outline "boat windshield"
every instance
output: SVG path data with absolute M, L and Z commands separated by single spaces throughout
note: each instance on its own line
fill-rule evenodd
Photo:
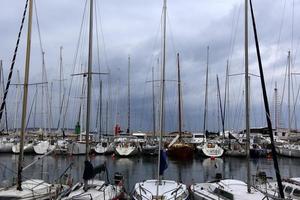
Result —
M 300 197 L 300 189 L 294 189 L 293 194 L 293 196 L 298 197 Z
M 288 195 L 289 194 L 292 192 L 293 188 L 290 186 L 286 186 L 285 191 Z
M 234 200 L 234 198 L 233 194 L 221 189 L 222 188 L 215 188 L 214 193 L 219 196 L 224 197 L 226 199 L 230 200 Z

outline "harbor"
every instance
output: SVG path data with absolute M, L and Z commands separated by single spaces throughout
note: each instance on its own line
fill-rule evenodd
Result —
M 271 3 L 252 0 L 235 0 L 223 2 L 176 2 L 161 0 L 157 2 L 135 1 L 135 3 L 88 0 L 74 3 L 40 2 L 33 0 L 24 0 L 22 8 L 20 3 L 5 1 L 4 20 L 0 19 L 0 23 L 10 22 L 2 32 L 4 36 L 0 43 L 4 44 L 0 52 L 0 200 L 215 200 L 300 200 L 300 131 L 298 127 L 298 99 L 300 87 L 297 81 L 298 28 L 294 22 L 298 15 L 296 1 Z M 264 8 L 272 8 L 282 15 L 275 16 L 267 15 Z M 274 24 L 281 20 L 279 30 Z M 12 38 L 12 32 L 17 32 L 17 38 Z M 266 23 L 267 18 L 273 19 L 273 23 Z M 14 48 L 13 53 L 7 53 Z

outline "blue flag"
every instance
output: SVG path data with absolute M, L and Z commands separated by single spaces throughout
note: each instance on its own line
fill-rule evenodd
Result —
M 163 175 L 165 169 L 166 170 L 168 168 L 167 157 L 166 152 L 164 150 L 160 150 L 160 162 L 159 171 L 159 175 Z

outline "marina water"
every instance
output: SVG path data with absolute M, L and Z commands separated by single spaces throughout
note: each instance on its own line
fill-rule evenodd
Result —
M 180 181 L 188 185 L 194 182 L 204 182 L 214 180 L 216 173 L 221 173 L 224 178 L 233 178 L 246 181 L 247 162 L 245 158 L 236 158 L 228 157 L 211 159 L 209 158 L 204 159 L 194 155 L 193 160 L 187 161 L 177 161 L 168 159 L 168 169 L 165 171 L 164 178 Z M 106 163 L 109 181 L 113 181 L 114 172 L 120 172 L 124 177 L 124 184 L 128 192 L 130 193 L 135 183 L 144 180 L 157 177 L 157 157 L 145 156 L 141 156 L 129 158 L 121 158 L 110 156 L 97 155 L 90 158 L 94 166 Z M 73 184 L 82 179 L 85 156 L 47 156 L 36 164 L 28 169 L 24 170 L 24 179 L 29 178 L 40 178 L 48 182 L 52 182 L 59 178 L 70 164 L 74 163 L 66 173 L 72 175 Z M 16 175 L 15 171 L 17 166 L 18 155 L 10 154 L 1 154 L 0 167 L 0 180 L 1 186 L 10 185 Z M 283 178 L 300 176 L 299 165 L 300 167 L 300 159 L 283 157 L 279 157 L 279 165 L 281 172 Z M 261 158 L 257 159 L 251 159 L 251 175 L 255 176 L 258 171 L 265 171 L 268 177 L 273 177 L 274 182 L 276 179 L 272 159 Z M 25 155 L 25 166 L 41 156 L 34 155 Z M 106 180 L 106 174 L 102 174 L 101 179 Z

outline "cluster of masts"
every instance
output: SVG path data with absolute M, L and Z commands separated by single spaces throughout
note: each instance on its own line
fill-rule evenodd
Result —
M 21 129 L 19 147 L 19 155 L 17 181 L 16 185 L 0 191 L 0 199 L 112 199 L 129 198 L 125 194 L 122 182 L 122 176 L 118 174 L 115 175 L 115 184 L 110 184 L 105 181 L 95 179 L 95 175 L 103 171 L 107 170 L 105 165 L 96 167 L 91 165 L 89 155 L 91 149 L 90 132 L 91 79 L 92 71 L 93 51 L 92 47 L 93 41 L 93 0 L 90 0 L 89 35 L 88 64 L 88 71 L 85 75 L 87 76 L 86 121 L 84 139 L 72 143 L 74 149 L 77 149 L 79 154 L 83 152 L 86 155 L 85 168 L 83 176 L 83 182 L 78 183 L 71 187 L 60 184 L 48 184 L 43 181 L 34 179 L 23 181 L 22 176 L 25 146 L 25 135 L 27 104 L 29 70 L 30 64 L 32 9 L 33 0 L 25 1 L 29 6 L 27 44 L 26 52 L 25 71 Z M 258 41 L 256 30 L 255 20 L 251 0 L 250 0 L 252 21 L 253 25 L 258 60 L 265 107 L 272 153 L 277 181 L 274 185 L 260 184 L 258 188 L 250 185 L 250 165 L 248 165 L 248 177 L 247 184 L 238 180 L 222 180 L 219 176 L 217 181 L 209 183 L 202 183 L 194 184 L 190 187 L 191 195 L 196 199 L 285 199 L 285 194 L 289 194 L 292 199 L 297 199 L 299 196 L 299 179 L 297 178 L 282 182 L 278 166 L 275 146 L 267 96 L 266 91 Z M 185 157 L 189 157 L 192 151 L 192 145 L 183 140 L 181 126 L 181 104 L 179 101 L 179 129 L 178 134 L 173 140 L 168 143 L 167 148 L 163 144 L 163 139 L 162 135 L 165 131 L 164 113 L 165 91 L 166 40 L 166 19 L 167 1 L 164 0 L 163 11 L 163 34 L 161 82 L 159 127 L 159 137 L 151 143 L 146 143 L 145 149 L 149 149 L 158 155 L 157 175 L 157 179 L 143 181 L 136 184 L 131 198 L 136 200 L 145 199 L 188 199 L 190 195 L 186 185 L 172 180 L 163 180 L 163 172 L 167 168 L 166 157 L 166 149 L 169 155 L 176 156 L 186 152 Z M 249 162 L 250 150 L 249 102 L 248 79 L 249 75 L 248 68 L 248 0 L 245 0 L 245 95 L 246 127 L 245 152 Z M 114 149 L 119 156 L 127 156 L 128 153 L 136 151 L 136 147 L 133 145 L 132 140 L 127 141 L 128 138 L 119 138 L 115 145 Z M 215 143 L 205 143 L 200 149 L 204 153 L 211 153 L 210 157 L 217 157 L 225 151 Z M 179 54 L 178 57 L 178 92 L 180 97 L 180 83 Z M 8 91 L 8 87 L 1 107 L 1 116 L 5 105 L 5 99 Z M 47 148 L 45 155 L 50 152 L 58 148 L 51 149 Z M 265 183 L 265 176 L 260 176 Z M 292 188 L 292 192 L 287 190 Z M 225 135 L 224 129 L 222 134 Z M 26 13 L 25 8 L 24 17 Z

